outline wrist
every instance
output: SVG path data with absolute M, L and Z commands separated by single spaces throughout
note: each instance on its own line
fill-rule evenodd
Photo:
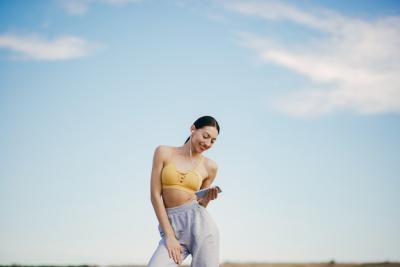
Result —
M 168 240 L 172 240 L 176 239 L 176 236 L 172 234 L 173 235 L 167 235 L 164 237 Z
M 208 201 L 202 200 L 200 200 L 199 203 L 201 206 L 206 207 L 208 205 Z
M 174 232 L 169 232 L 165 233 L 166 238 L 175 238 L 175 236 Z

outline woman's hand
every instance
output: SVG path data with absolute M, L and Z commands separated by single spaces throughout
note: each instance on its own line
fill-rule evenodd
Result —
M 166 237 L 166 245 L 169 255 L 170 258 L 174 258 L 173 259 L 177 264 L 181 264 L 182 262 L 181 252 L 183 252 L 183 248 L 175 237 L 171 236 L 172 237 Z
M 211 187 L 209 191 L 208 191 L 204 197 L 200 198 L 199 199 L 198 201 L 202 206 L 206 207 L 210 201 L 216 199 L 218 196 L 218 190 L 216 186 L 212 187 Z

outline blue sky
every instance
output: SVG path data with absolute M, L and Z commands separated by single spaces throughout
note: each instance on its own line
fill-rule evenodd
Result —
M 0 258 L 0 264 L 146 264 L 159 240 L 156 218 L 150 202 L 149 185 L 153 151 L 159 144 L 179 146 L 187 139 L 191 123 L 202 115 L 215 116 L 222 129 L 215 146 L 204 154 L 217 162 L 219 169 L 215 183 L 225 191 L 207 207 L 221 230 L 221 261 L 303 262 L 336 260 L 340 262 L 400 260 L 400 214 L 399 209 L 400 135 L 400 5 L 396 1 L 251 1 L 58 0 L 54 1 L 0 1 Z

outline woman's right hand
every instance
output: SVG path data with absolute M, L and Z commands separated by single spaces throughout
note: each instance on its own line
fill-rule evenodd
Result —
M 177 264 L 181 264 L 182 262 L 181 256 L 181 252 L 183 252 L 183 248 L 178 241 L 175 236 L 170 236 L 172 237 L 166 237 L 166 245 L 169 255 L 170 258 L 174 258 L 173 259 Z

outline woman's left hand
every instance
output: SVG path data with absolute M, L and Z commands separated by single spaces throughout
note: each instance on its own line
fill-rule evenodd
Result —
M 206 194 L 204 197 L 201 198 L 200 197 L 198 202 L 205 207 L 206 207 L 208 203 L 212 200 L 216 199 L 218 196 L 218 190 L 215 185 L 214 187 L 211 187 L 211 188 Z

